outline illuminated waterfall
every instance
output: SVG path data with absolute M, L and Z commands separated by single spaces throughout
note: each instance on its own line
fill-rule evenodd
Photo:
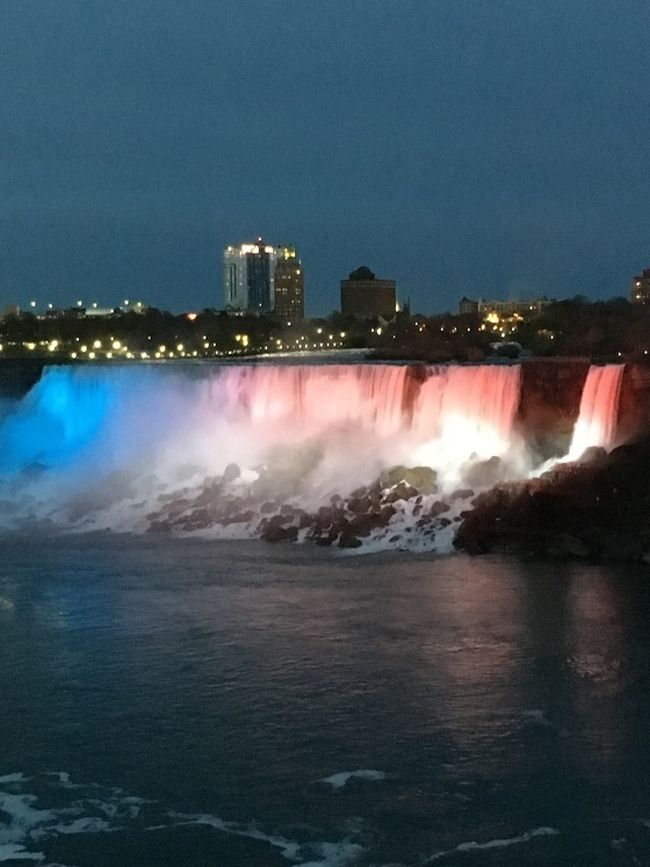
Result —
M 620 393 L 624 369 L 624 365 L 608 365 L 600 366 L 592 365 L 589 369 L 583 388 L 578 419 L 576 423 L 567 460 L 577 460 L 588 447 L 596 446 L 611 449 L 616 443 L 617 425 Z
M 434 367 L 424 370 L 425 382 L 414 381 L 408 365 L 359 365 L 306 366 L 240 365 L 213 367 L 50 367 L 0 431 L 6 468 L 38 461 L 49 467 L 74 462 L 94 447 L 103 450 L 104 459 L 113 463 L 136 448 L 177 446 L 179 460 L 193 460 L 212 448 L 211 464 L 228 463 L 235 451 L 243 461 L 242 442 L 254 452 L 274 444 L 348 435 L 357 453 L 377 450 L 406 460 L 413 448 L 433 443 L 438 454 L 447 462 L 502 453 L 511 446 L 512 426 L 519 399 L 520 369 L 516 366 Z
M 513 425 L 520 401 L 521 371 L 519 366 L 481 366 L 453 366 L 434 368 L 428 379 L 423 383 L 417 398 L 414 419 L 414 427 L 419 437 L 427 440 L 426 446 L 418 451 L 424 462 L 432 466 L 454 470 L 471 457 L 482 459 L 504 455 L 516 447 L 513 434 Z
M 24 494 L 30 502 L 49 502 L 51 515 L 61 502 L 81 500 L 96 511 L 119 496 L 130 499 L 121 527 L 135 525 L 139 514 L 147 515 L 160 496 L 174 497 L 182 490 L 195 490 L 220 475 L 231 462 L 242 468 L 241 484 L 252 484 L 261 472 L 274 474 L 281 489 L 287 476 L 305 508 L 316 508 L 336 493 L 347 493 L 378 478 L 382 471 L 396 465 L 426 465 L 436 470 L 441 491 L 457 488 L 467 464 L 496 456 L 511 460 L 518 446 L 513 430 L 520 393 L 520 367 L 499 365 L 412 367 L 405 365 L 121 365 L 53 367 L 45 370 L 41 379 L 0 426 L 0 484 L 13 486 L 11 495 Z

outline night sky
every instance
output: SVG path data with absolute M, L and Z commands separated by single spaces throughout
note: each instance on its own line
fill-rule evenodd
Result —
M 422 313 L 454 309 L 461 295 L 511 298 L 537 295 L 609 297 L 628 293 L 630 276 L 650 264 L 650 8 L 645 0 L 179 0 L 0 0 L 0 306 L 31 299 L 67 306 L 78 298 L 113 305 L 126 296 L 176 311 L 222 305 L 222 248 L 262 234 L 269 243 L 295 243 L 304 262 L 308 315 L 324 315 L 338 306 L 338 282 L 361 263 L 398 282 L 398 295 Z

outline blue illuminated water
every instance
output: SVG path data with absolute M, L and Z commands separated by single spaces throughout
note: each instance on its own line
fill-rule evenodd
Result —
M 73 867 L 132 867 L 272 865 L 574 865 L 645 864 L 650 858 L 647 721 L 650 716 L 650 585 L 647 572 L 573 564 L 523 564 L 503 559 L 438 558 L 388 554 L 351 559 L 313 548 L 102 535 L 40 537 L 3 539 L 0 579 L 0 743 L 0 860 L 9 853 Z

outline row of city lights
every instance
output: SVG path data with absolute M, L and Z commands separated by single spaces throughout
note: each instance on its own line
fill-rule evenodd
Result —
M 81 343 L 81 338 L 74 338 L 74 342 L 81 344 L 78 348 L 68 353 L 71 359 L 86 359 L 93 360 L 99 357 L 107 359 L 124 358 L 130 360 L 138 358 L 142 360 L 170 358 L 194 358 L 208 354 L 216 356 L 241 355 L 249 348 L 250 340 L 248 334 L 237 334 L 234 339 L 241 345 L 241 349 L 225 350 L 216 349 L 217 344 L 207 340 L 207 336 L 203 335 L 202 351 L 196 349 L 190 350 L 181 342 L 170 348 L 165 344 L 160 344 L 156 350 L 146 351 L 139 350 L 133 351 L 120 340 L 109 338 L 107 347 L 98 338 L 91 343 Z M 296 348 L 300 350 L 338 347 L 342 347 L 346 332 L 340 332 L 340 340 L 336 340 L 334 334 L 329 334 L 329 339 L 314 342 L 304 335 L 292 341 L 277 339 L 257 348 L 266 352 Z M 66 351 L 61 341 L 55 339 L 50 341 L 26 341 L 21 344 L 7 343 L 7 347 L 19 345 L 31 352 L 39 348 L 52 353 Z M 6 347 L 0 343 L 0 352 L 4 351 Z M 317 329 L 318 333 L 322 334 L 322 329 Z
M 38 304 L 37 300 L 33 299 L 29 301 L 30 308 L 35 309 L 37 308 Z M 75 305 L 79 308 L 84 308 L 84 300 L 77 300 Z M 131 305 L 131 301 L 128 299 L 123 299 L 122 305 L 127 307 Z M 45 305 L 48 310 L 55 310 L 54 304 L 49 302 Z M 95 301 L 90 304 L 92 309 L 99 309 L 99 304 Z M 135 302 L 134 306 L 140 308 L 144 306 L 143 302 Z

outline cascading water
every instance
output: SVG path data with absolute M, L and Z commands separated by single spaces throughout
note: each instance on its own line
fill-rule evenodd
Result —
M 575 426 L 567 460 L 578 460 L 587 448 L 597 446 L 610 450 L 615 444 L 620 395 L 624 369 L 624 365 L 606 365 L 600 366 L 592 365 L 589 369 L 583 388 L 578 419 Z
M 0 426 L 0 472 L 6 501 L 25 514 L 83 528 L 103 527 L 135 531 L 149 528 L 162 503 L 173 504 L 164 515 L 169 527 L 182 504 L 194 517 L 180 526 L 187 530 L 224 522 L 231 536 L 288 501 L 311 512 L 372 482 L 390 467 L 423 465 L 436 471 L 436 495 L 449 494 L 462 480 L 467 465 L 494 458 L 513 469 L 519 446 L 513 430 L 520 394 L 520 366 L 461 366 L 416 368 L 400 365 L 327 365 L 323 366 L 240 365 L 60 367 L 46 369 L 40 381 Z M 234 522 L 214 505 L 226 494 L 245 518 Z M 227 467 L 237 464 L 232 489 L 219 480 Z M 209 500 L 209 516 L 197 520 L 198 504 Z
M 520 463 L 519 445 L 512 430 L 520 399 L 521 370 L 519 366 L 453 366 L 436 368 L 423 384 L 417 397 L 414 418 L 414 427 L 419 437 L 426 441 L 417 451 L 419 459 L 443 473 L 454 484 L 460 481 L 459 469 L 467 460 L 485 460 L 494 456 L 503 457 L 507 455 L 516 464 Z

